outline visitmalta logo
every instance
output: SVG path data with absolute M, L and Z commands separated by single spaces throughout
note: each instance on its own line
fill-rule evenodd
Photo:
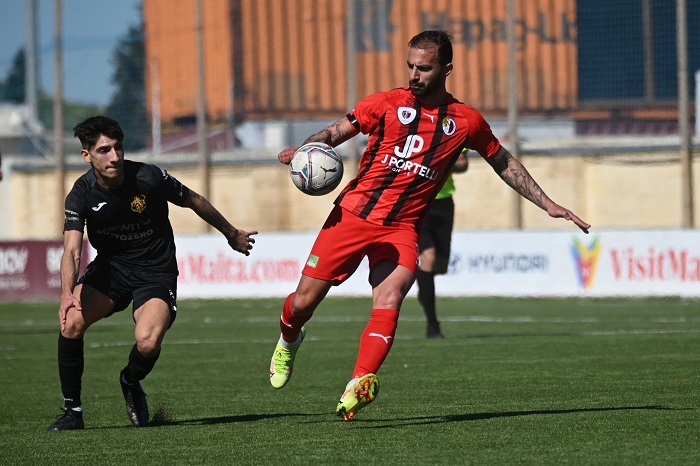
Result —
M 574 238 L 570 248 L 576 271 L 579 284 L 584 290 L 588 290 L 592 288 L 598 266 L 600 254 L 602 246 L 599 241 L 599 237 L 596 235 L 588 245 L 583 244 L 578 238 Z
M 135 195 L 132 200 L 131 203 L 131 210 L 137 213 L 141 213 L 145 210 L 146 206 L 145 195 Z

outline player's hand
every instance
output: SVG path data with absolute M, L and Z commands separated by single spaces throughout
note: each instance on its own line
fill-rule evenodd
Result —
M 75 307 L 77 311 L 82 311 L 82 307 L 80 301 L 72 294 L 62 294 L 60 302 L 58 314 L 61 331 L 62 333 L 65 329 L 68 309 Z
M 291 161 L 298 147 L 294 146 L 285 149 L 278 154 L 278 159 L 281 163 L 286 164 L 288 165 Z
M 248 256 L 253 247 L 255 240 L 252 236 L 259 233 L 256 231 L 249 232 L 241 230 L 237 230 L 236 235 L 229 239 L 228 242 L 232 249 L 245 255 Z
M 592 226 L 581 219 L 569 210 L 563 207 L 555 205 L 547 211 L 550 216 L 554 218 L 563 218 L 570 221 L 574 222 L 584 233 L 588 234 L 591 227 Z

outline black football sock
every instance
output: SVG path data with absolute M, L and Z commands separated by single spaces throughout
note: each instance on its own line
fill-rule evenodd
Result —
M 133 382 L 143 380 L 153 369 L 160 355 L 160 349 L 155 357 L 148 358 L 144 357 L 138 350 L 136 343 L 132 348 L 129 357 L 129 361 L 123 372 L 127 382 Z
M 84 368 L 84 341 L 82 337 L 78 339 L 70 339 L 65 337 L 59 333 L 58 344 L 58 357 L 59 375 L 64 402 L 66 408 L 77 408 L 81 406 L 81 381 Z
M 418 270 L 417 276 L 418 288 L 418 299 L 424 311 L 427 321 L 428 326 L 436 326 L 438 322 L 436 315 L 436 308 L 435 299 L 436 301 L 435 291 L 434 274 L 430 272 L 426 272 Z

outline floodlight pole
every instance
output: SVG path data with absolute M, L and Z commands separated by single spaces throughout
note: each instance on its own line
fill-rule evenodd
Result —
M 515 41 L 515 0 L 507 0 L 506 17 L 507 64 L 508 102 L 507 116 L 508 124 L 508 133 L 510 137 L 509 151 L 517 159 L 519 155 L 518 122 L 517 67 Z M 523 198 L 519 194 L 514 192 L 512 196 L 511 211 L 511 223 L 515 229 L 523 230 L 523 218 L 522 214 Z
M 37 53 L 37 0 L 26 0 L 27 8 L 27 35 L 26 33 L 27 44 L 25 50 L 25 73 L 26 77 L 25 82 L 25 101 L 32 120 L 36 120 L 38 116 L 38 90 Z
M 161 111 L 160 107 L 161 101 L 159 75 L 159 64 L 157 60 L 153 60 L 151 63 L 151 92 L 152 96 L 151 107 L 151 121 L 152 143 L 152 156 L 157 156 L 161 154 L 162 150 L 161 138 L 162 134 L 161 123 Z
M 53 131 L 53 140 L 55 163 L 55 176 L 57 192 L 58 221 L 56 223 L 59 236 L 63 233 L 64 203 L 65 199 L 64 174 L 63 122 L 63 66 L 62 43 L 62 0 L 54 0 L 54 15 L 55 41 L 54 45 L 55 49 L 55 87 L 53 107 L 54 124 Z
M 205 71 L 203 25 L 203 4 L 202 0 L 196 0 L 196 25 L 198 70 L 197 74 L 198 78 L 197 113 L 197 126 L 199 157 L 201 176 L 201 194 L 206 198 L 210 198 L 210 170 L 207 134 L 207 116 L 205 94 Z M 205 232 L 210 232 L 211 228 L 209 224 L 205 222 L 204 226 Z
M 347 81 L 346 88 L 346 108 L 351 109 L 357 103 L 356 70 L 356 50 L 357 24 L 355 13 L 355 0 L 346 0 L 346 32 L 345 36 L 346 46 L 346 77 Z M 351 162 L 359 162 L 359 154 L 357 138 L 351 138 L 348 142 L 351 154 Z
M 689 114 L 689 86 L 687 40 L 687 17 L 686 0 L 676 0 L 676 20 L 677 24 L 676 31 L 678 68 L 677 72 L 678 86 L 678 117 L 680 141 L 681 181 L 682 213 L 682 228 L 694 228 L 693 181 L 693 164 L 691 146 Z

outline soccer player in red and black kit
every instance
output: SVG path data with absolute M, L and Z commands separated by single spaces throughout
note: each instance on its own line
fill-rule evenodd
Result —
M 424 31 L 409 40 L 407 61 L 409 86 L 375 94 L 361 100 L 351 112 L 326 128 L 308 138 L 305 142 L 322 142 L 335 147 L 361 132 L 370 135 L 356 177 L 343 189 L 312 248 L 296 290 L 285 301 L 280 320 L 281 335 L 270 364 L 270 381 L 274 388 L 282 388 L 291 376 L 295 357 L 305 334 L 304 326 L 332 286 L 342 284 L 356 269 L 365 255 L 369 261 L 369 282 L 372 288 L 372 309 L 369 321 L 360 338 L 359 351 L 351 377 L 337 406 L 336 413 L 347 421 L 376 397 L 379 386 L 376 374 L 388 354 L 393 342 L 401 305 L 416 276 L 418 252 L 418 233 L 429 206 L 444 183 L 464 147 L 477 151 L 509 186 L 553 217 L 572 221 L 586 233 L 591 226 L 571 211 L 557 204 L 547 196 L 523 166 L 501 145 L 480 113 L 457 100 L 446 91 L 446 78 L 453 71 L 451 38 L 445 31 Z M 297 148 L 291 146 L 278 154 L 280 162 L 288 164 Z
M 163 337 L 175 320 L 178 271 L 173 231 L 169 219 L 169 203 L 192 209 L 196 214 L 223 234 L 231 248 L 247 256 L 252 248 L 256 231 L 248 232 L 234 228 L 204 197 L 189 189 L 160 167 L 124 159 L 123 132 L 118 122 L 108 117 L 96 116 L 87 119 L 73 129 L 82 146 L 81 155 L 92 167 L 76 181 L 65 202 L 64 249 L 60 267 L 61 293 L 58 314 L 60 325 L 58 344 L 59 375 L 64 402 L 63 415 L 48 427 L 49 431 L 84 429 L 81 400 L 81 382 L 84 365 L 84 334 L 92 323 L 125 309 L 132 302 L 136 342 L 119 377 L 129 419 L 134 426 L 141 427 L 149 423 L 149 414 L 145 396 L 140 383 L 152 370 L 160 354 Z M 78 278 L 84 230 L 86 225 L 90 243 L 97 252 L 97 256 L 87 267 L 84 275 Z

